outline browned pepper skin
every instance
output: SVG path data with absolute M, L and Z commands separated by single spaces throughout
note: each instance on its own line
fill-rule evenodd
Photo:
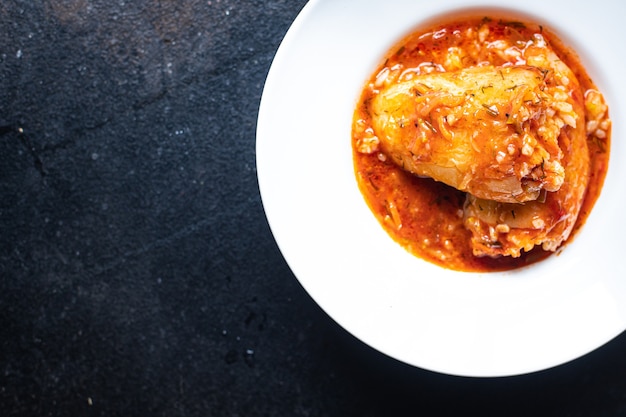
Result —
M 390 82 L 377 93 L 369 105 L 373 126 L 383 152 L 404 169 L 418 175 L 429 177 L 481 198 L 500 202 L 517 203 L 536 200 L 542 190 L 557 191 L 563 183 L 565 175 L 562 163 L 563 154 L 558 144 L 559 128 L 547 129 L 555 103 L 573 107 L 570 99 L 561 103 L 552 93 L 540 68 L 517 66 L 502 67 L 482 66 L 455 71 L 413 75 L 409 81 Z M 574 125 L 577 119 L 585 119 L 579 104 L 579 112 L 571 112 L 571 120 Z

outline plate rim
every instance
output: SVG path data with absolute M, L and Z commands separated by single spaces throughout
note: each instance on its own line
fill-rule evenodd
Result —
M 270 228 L 281 252 L 296 278 L 311 297 L 331 318 L 347 331 L 363 342 L 384 354 L 407 364 L 442 373 L 466 376 L 503 376 L 516 375 L 539 371 L 563 364 L 586 354 L 611 340 L 622 332 L 626 326 L 624 312 L 620 310 L 616 314 L 620 319 L 619 328 L 596 339 L 602 339 L 602 343 L 592 343 L 593 346 L 581 346 L 579 350 L 558 361 L 549 361 L 536 366 L 491 368 L 482 372 L 476 369 L 447 369 L 441 365 L 429 366 L 429 362 L 409 359 L 406 354 L 400 353 L 372 339 L 363 328 L 355 328 L 345 313 L 339 314 L 336 310 L 336 302 L 327 302 L 320 294 L 320 290 L 311 283 L 309 277 L 312 273 L 303 270 L 301 265 L 302 257 L 290 244 L 281 226 L 277 225 L 280 221 L 273 212 L 271 192 L 265 176 L 268 164 L 263 141 L 267 136 L 266 118 L 268 109 L 268 97 L 277 86 L 276 73 L 287 58 L 293 43 L 298 40 L 298 34 L 318 8 L 327 6 L 330 0 L 312 0 L 305 5 L 288 30 L 276 53 L 268 74 L 260 103 L 257 130 L 257 173 L 262 202 Z M 463 1 L 450 0 L 441 2 L 439 7 L 446 8 L 464 7 L 470 3 Z M 484 282 L 494 283 L 493 274 L 478 273 L 474 276 Z M 483 5 L 472 5 L 471 9 L 486 8 L 493 8 L 495 2 L 483 2 Z M 508 7 L 510 2 L 506 1 L 497 3 L 497 8 L 519 10 L 519 7 Z M 409 31 L 420 24 L 417 18 L 413 28 L 406 27 L 404 31 Z M 564 29 L 550 25 L 559 35 Z M 459 283 L 458 279 L 446 277 L 451 282 Z M 576 239 L 581 238 L 580 234 L 585 233 L 585 226 Z M 611 174 L 612 169 L 608 169 L 607 180 Z M 516 271 L 504 275 L 518 275 Z M 368 4 L 377 2 L 377 0 L 370 0 Z M 350 2 L 340 2 L 336 3 L 343 5 Z M 611 163 L 615 154 L 612 150 Z M 395 0 L 396 4 L 403 0 Z M 599 198 L 603 200 L 603 192 Z M 612 162 L 610 168 L 616 165 Z M 603 294 L 597 296 L 602 299 Z M 350 99 L 355 101 L 356 97 Z

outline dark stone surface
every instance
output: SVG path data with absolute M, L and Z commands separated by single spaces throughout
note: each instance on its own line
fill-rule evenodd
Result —
M 408 415 L 605 416 L 626 415 L 626 336 L 622 336 L 589 355 L 558 368 L 531 375 L 500 379 L 467 379 L 435 374 L 398 363 L 368 348 L 342 330 L 318 308 L 299 285 L 277 249 L 264 216 L 257 185 L 254 148 L 256 117 L 264 81 L 276 48 L 305 1 L 165 0 L 2 0 L 0 8 L 0 416 L 397 416 Z

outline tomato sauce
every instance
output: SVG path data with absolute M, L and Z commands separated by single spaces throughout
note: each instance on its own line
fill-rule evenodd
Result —
M 433 263 L 452 270 L 483 272 L 509 270 L 522 267 L 539 261 L 553 254 L 538 247 L 517 257 L 475 257 L 470 246 L 470 232 L 465 229 L 463 222 L 464 193 L 446 185 L 428 178 L 421 178 L 405 171 L 380 152 L 362 153 L 357 150 L 357 144 L 361 138 L 361 129 L 356 128 L 358 124 L 369 124 L 370 118 L 366 105 L 374 94 L 371 88 L 365 88 L 354 112 L 352 143 L 355 174 L 362 194 L 374 215 L 390 236 L 412 254 Z M 416 68 L 420 66 L 443 66 L 450 57 L 450 47 L 460 52 L 476 46 L 475 40 L 485 28 L 501 37 L 518 43 L 532 39 L 534 34 L 540 33 L 558 55 L 576 74 L 583 91 L 596 88 L 575 53 L 544 27 L 530 23 L 482 16 L 450 22 L 444 22 L 414 33 L 405 38 L 392 49 L 382 64 L 373 74 L 367 85 L 372 86 L 381 70 L 400 64 L 405 68 Z M 575 227 L 568 240 L 570 241 L 586 220 L 599 195 L 607 172 L 610 146 L 610 129 L 605 138 L 588 137 L 591 173 L 585 199 Z M 486 50 L 480 54 L 480 59 L 495 65 L 503 65 L 508 61 L 500 55 Z M 476 55 L 459 53 L 463 67 L 477 66 Z

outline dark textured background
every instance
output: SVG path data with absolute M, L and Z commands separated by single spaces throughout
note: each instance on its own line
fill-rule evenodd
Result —
M 278 251 L 264 217 L 255 172 L 255 124 L 263 84 L 278 44 L 306 1 L 164 0 L 1 0 L 0 13 L 0 416 L 432 416 L 436 415 L 551 416 L 626 416 L 626 335 L 572 363 L 532 375 L 500 379 L 468 379 L 435 374 L 395 362 L 361 344 L 331 321 L 302 290 Z

